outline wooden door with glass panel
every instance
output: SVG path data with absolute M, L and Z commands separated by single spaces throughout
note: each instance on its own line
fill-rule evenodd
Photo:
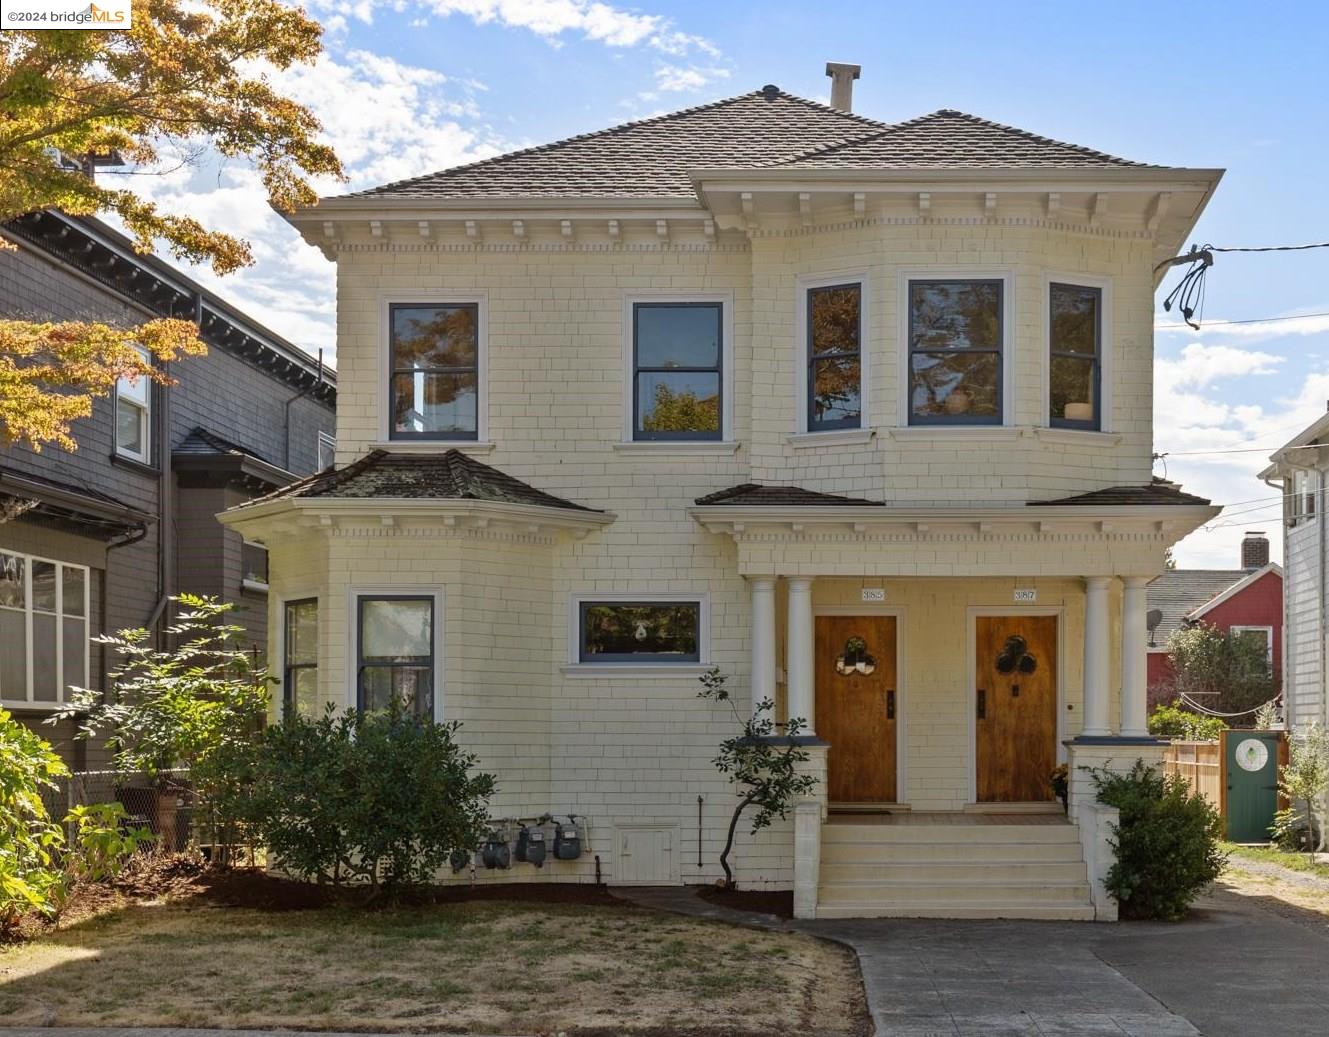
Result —
M 1057 616 L 1048 615 L 1017 615 L 1009 616 L 980 616 L 976 618 L 975 669 L 976 798 L 979 802 L 1018 803 L 1051 801 L 1054 797 L 1050 777 L 1056 764 L 1057 694 Z
M 897 802 L 896 767 L 896 658 L 897 624 L 894 616 L 817 616 L 815 622 L 816 734 L 828 744 L 828 798 L 831 803 L 860 805 Z

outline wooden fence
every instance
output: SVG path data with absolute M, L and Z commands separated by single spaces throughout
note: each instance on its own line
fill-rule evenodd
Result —
M 1221 742 L 1217 741 L 1173 741 L 1164 751 L 1164 773 L 1181 775 L 1217 809 L 1223 810 Z

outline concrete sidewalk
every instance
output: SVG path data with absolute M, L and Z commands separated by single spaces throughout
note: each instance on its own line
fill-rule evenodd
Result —
M 1047 1037 L 1258 1037 L 1320 1037 L 1329 1032 L 1329 920 L 1219 890 L 1204 899 L 1190 920 L 1180 924 L 914 920 L 908 919 L 793 922 L 714 907 L 685 889 L 620 891 L 642 904 L 722 920 L 801 931 L 849 944 L 858 955 L 878 1037 L 1013 1037 L 1020 1034 Z

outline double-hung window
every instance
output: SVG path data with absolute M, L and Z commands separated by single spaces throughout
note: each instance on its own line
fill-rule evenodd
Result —
M 151 463 L 151 424 L 152 382 L 146 377 L 122 378 L 117 381 L 115 397 L 115 448 L 118 455 L 146 464 Z M 147 352 L 140 349 L 140 354 L 144 360 L 150 362 L 151 358 Z
M 83 567 L 0 550 L 0 699 L 7 703 L 55 704 L 65 700 L 67 687 L 88 685 L 89 639 L 89 570 Z
M 723 427 L 722 306 L 719 302 L 642 302 L 633 304 L 632 317 L 633 371 L 633 439 L 638 440 L 721 440 Z
M 1102 289 L 1059 283 L 1049 285 L 1049 420 L 1051 426 L 1095 431 L 1102 428 L 1101 397 L 1102 334 Z
M 394 304 L 389 307 L 390 341 L 390 439 L 477 440 L 479 433 L 480 353 L 478 303 L 442 303 L 438 304 Z
M 1003 420 L 1002 352 L 1003 348 L 1003 281 L 999 280 L 911 280 L 908 285 L 909 423 L 917 425 L 1001 424 Z
M 386 710 L 397 702 L 408 712 L 423 718 L 432 718 L 434 714 L 435 632 L 435 599 L 433 595 L 360 595 L 357 600 L 357 685 L 358 705 L 361 710 Z
M 289 716 L 297 714 L 312 716 L 316 712 L 317 696 L 318 600 L 311 598 L 285 602 L 284 615 L 283 698 L 285 715 Z
M 807 430 L 811 432 L 861 427 L 861 373 L 862 286 L 857 283 L 811 288 L 807 293 Z
M 578 662 L 585 663 L 696 663 L 701 660 L 701 601 L 655 601 L 643 599 L 631 601 L 581 601 L 578 620 Z
M 1320 479 L 1319 472 L 1314 470 L 1296 469 L 1289 481 L 1290 490 L 1286 494 L 1286 522 L 1289 527 L 1294 527 L 1300 523 L 1314 519 L 1317 513 L 1316 500 Z
M 316 470 L 321 472 L 335 465 L 336 439 L 332 434 L 320 430 L 317 435 L 316 455 Z

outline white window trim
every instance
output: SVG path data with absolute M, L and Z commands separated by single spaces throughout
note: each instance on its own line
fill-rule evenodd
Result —
M 954 432 L 959 433 L 1016 426 L 1015 406 L 1016 402 L 1015 328 L 1017 321 L 1016 271 L 1008 267 L 995 268 L 934 266 L 900 269 L 897 280 L 898 320 L 898 355 L 897 365 L 898 391 L 897 419 L 900 428 L 924 428 L 941 436 Z M 1002 421 L 991 425 L 929 423 L 915 426 L 910 424 L 910 400 L 909 283 L 914 280 L 998 280 L 1002 282 Z
M 705 592 L 655 592 L 644 590 L 638 592 L 574 593 L 569 596 L 568 618 L 567 663 L 559 669 L 564 676 L 603 678 L 625 677 L 688 677 L 699 676 L 711 667 L 710 633 L 711 627 L 710 595 Z M 699 606 L 698 629 L 698 662 L 653 662 L 649 663 L 611 662 L 588 663 L 580 661 L 580 621 L 581 607 L 584 602 L 624 603 L 651 602 L 697 602 Z
M 1233 634 L 1240 634 L 1246 632 L 1261 632 L 1266 635 L 1267 655 L 1268 660 L 1272 663 L 1274 651 L 1274 628 L 1270 625 L 1231 625 L 1228 630 Z
M 145 376 L 141 376 L 139 381 L 143 386 L 145 400 L 141 401 L 126 398 L 126 402 L 139 412 L 140 437 L 143 445 L 143 451 L 137 452 L 121 445 L 119 441 L 119 426 L 118 417 L 121 395 L 118 380 L 114 393 L 112 414 L 114 451 L 116 455 L 146 465 L 150 465 L 153 452 L 152 432 L 153 396 L 153 382 Z M 152 358 L 148 351 L 140 347 L 134 347 L 145 361 L 151 364 Z
M 733 439 L 735 394 L 734 359 L 734 296 L 732 292 L 635 292 L 625 294 L 623 301 L 623 376 L 622 380 L 623 404 L 622 439 L 619 446 L 647 453 L 687 452 L 690 446 L 713 448 L 709 452 L 731 452 L 738 447 Z M 638 303 L 684 303 L 717 304 L 721 305 L 721 434 L 719 440 L 635 440 L 633 308 Z
M 1 547 L 0 552 L 24 559 L 24 629 L 26 664 L 24 699 L 0 698 L 0 708 L 18 707 L 25 709 L 59 709 L 68 699 L 67 694 L 68 686 L 73 682 L 86 689 L 90 682 L 90 646 L 93 635 L 90 603 L 91 571 L 89 567 L 52 558 L 27 554 Z M 56 564 L 56 676 L 57 698 L 53 700 L 36 700 L 34 694 L 33 611 L 31 607 L 32 562 Z M 61 567 L 81 570 L 83 574 L 83 620 L 85 631 L 82 674 L 66 675 L 64 663 L 64 583 Z M 7 613 L 19 610 L 4 608 Z
M 335 464 L 336 444 L 336 436 L 325 431 L 319 430 L 317 434 L 316 453 L 316 468 L 321 471 L 326 467 L 319 464 L 323 452 L 325 448 L 331 452 L 330 464 Z
M 444 718 L 444 617 L 444 588 L 433 585 L 353 585 L 347 589 L 347 636 L 345 706 L 354 710 L 358 704 L 358 677 L 359 639 L 358 605 L 361 597 L 391 596 L 431 597 L 434 602 L 434 720 L 441 723 Z
M 242 589 L 257 593 L 268 593 L 270 582 L 250 579 L 242 571 Z M 267 545 L 260 541 L 248 538 L 242 538 L 242 545 L 263 550 L 270 566 L 271 558 Z M 243 549 L 241 559 L 243 570 Z
M 270 629 L 276 630 L 275 645 L 277 664 L 274 671 L 280 676 L 274 705 L 277 716 L 286 717 L 286 692 L 285 685 L 287 650 L 286 609 L 290 603 L 314 600 L 317 613 L 318 633 L 315 656 L 315 669 L 320 672 L 316 687 L 321 700 L 324 632 L 325 615 L 324 611 L 325 597 L 316 589 L 312 589 L 307 593 L 291 592 L 277 599 L 275 607 L 269 618 Z
M 834 437 L 838 434 L 842 440 L 855 436 L 871 436 L 871 346 L 874 340 L 870 332 L 871 305 L 869 276 L 864 269 L 834 275 L 800 276 L 796 279 L 795 315 L 795 356 L 799 359 L 796 375 L 796 437 Z M 858 428 L 813 430 L 809 428 L 808 370 L 811 359 L 808 322 L 808 294 L 813 289 L 856 284 L 860 291 L 860 424 Z M 793 445 L 813 445 L 801 440 Z
M 435 293 L 390 294 L 379 296 L 379 327 L 378 338 L 380 354 L 378 369 L 378 445 L 397 451 L 410 445 L 418 452 L 436 452 L 454 447 L 463 448 L 487 443 L 489 439 L 489 369 L 488 292 L 455 292 L 441 290 Z M 477 309 L 477 432 L 475 438 L 450 438 L 397 440 L 392 437 L 391 388 L 392 357 L 390 312 L 393 305 L 439 306 L 451 304 L 475 305 Z
M 1112 378 L 1114 366 L 1115 342 L 1113 335 L 1113 278 L 1099 275 L 1050 270 L 1045 270 L 1042 279 L 1041 343 L 1042 398 L 1040 419 L 1035 424 L 1054 433 L 1079 433 L 1083 436 L 1100 436 L 1114 433 Z M 1099 389 L 1100 426 L 1096 430 L 1054 428 L 1051 424 L 1050 401 L 1051 337 L 1050 315 L 1051 287 L 1054 283 L 1096 289 L 1100 292 L 1099 336 Z

